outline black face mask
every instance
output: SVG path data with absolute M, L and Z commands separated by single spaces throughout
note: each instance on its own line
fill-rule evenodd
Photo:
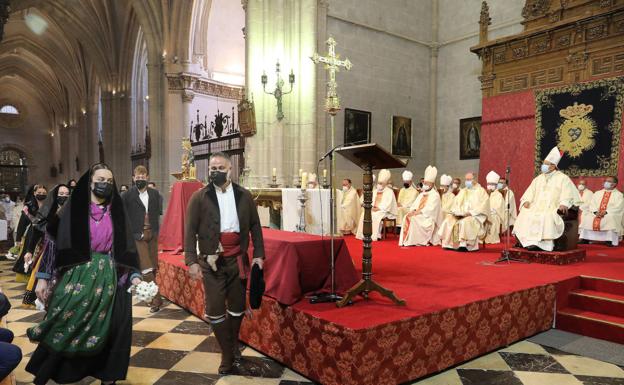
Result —
M 411 185 L 411 183 L 405 183 L 402 185 L 406 188 L 409 188 Z
M 57 200 L 59 206 L 63 206 L 66 202 L 68 200 L 68 196 L 59 196 L 58 195 Z
M 113 190 L 113 186 L 111 183 L 103 182 L 94 182 L 93 190 L 92 190 L 95 196 L 102 199 L 109 199 L 112 195 Z
M 136 180 L 135 183 L 136 187 L 140 190 L 142 190 L 146 188 L 147 186 L 147 181 L 145 180 Z
M 217 186 L 221 187 L 222 186 L 226 183 L 227 179 L 227 172 L 223 172 L 214 170 L 216 171 L 211 171 L 210 176 L 210 178 L 211 182 Z
M 47 194 L 36 194 L 35 197 L 36 200 L 39 201 L 43 201 L 47 198 Z

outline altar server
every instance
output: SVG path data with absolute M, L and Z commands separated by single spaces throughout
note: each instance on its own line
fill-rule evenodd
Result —
M 444 220 L 439 230 L 439 234 L 441 238 L 442 247 L 462 251 L 474 251 L 479 249 L 479 241 L 484 235 L 484 224 L 488 217 L 489 211 L 489 198 L 484 188 L 478 184 L 473 173 L 468 173 L 465 177 L 465 188 L 461 189 L 457 196 L 455 197 L 451 211 Z
M 453 203 L 455 196 L 452 191 L 451 184 L 453 180 L 450 175 L 443 174 L 440 179 L 440 185 L 441 205 L 442 221 L 446 215 L 450 213 Z
M 399 240 L 399 246 L 426 246 L 430 244 L 435 245 L 439 244 L 439 237 L 436 232 L 437 228 L 437 224 L 441 215 L 441 200 L 438 192 L 434 187 L 437 171 L 436 167 L 428 166 L 425 171 L 425 175 L 421 192 L 411 206 L 409 211 L 405 217 L 401 230 Z
M 371 237 L 373 241 L 379 240 L 382 223 L 383 218 L 396 219 L 397 211 L 397 205 L 396 198 L 392 189 L 388 187 L 388 183 L 391 179 L 391 175 L 390 171 L 386 169 L 381 169 L 377 179 L 376 191 L 373 191 L 373 199 L 371 212 L 372 224 L 372 233 Z M 362 212 L 360 218 L 356 235 L 356 239 L 363 239 L 363 222 L 364 212 Z
M 240 361 L 240 351 L 238 345 L 238 337 L 242 321 L 246 308 L 246 291 L 243 282 L 248 279 L 251 269 L 247 255 L 250 238 L 253 243 L 253 257 L 252 264 L 262 269 L 264 261 L 264 253 L 263 236 L 257 209 L 250 192 L 244 188 L 232 182 L 231 177 L 232 164 L 228 155 L 219 152 L 211 154 L 209 161 L 210 183 L 193 194 L 187 206 L 184 238 L 185 262 L 189 267 L 189 273 L 192 279 L 203 278 L 205 297 L 206 319 L 210 322 L 221 351 L 221 361 L 218 371 L 221 375 L 231 374 Z
M 338 213 L 337 218 L 338 230 L 343 234 L 350 234 L 356 231 L 357 222 L 359 218 L 360 204 L 357 190 L 352 185 L 351 179 L 345 178 L 342 182 L 342 189 L 338 195 Z
M 577 188 L 581 197 L 582 202 L 579 207 L 579 225 L 582 221 L 583 212 L 587 210 L 594 194 L 591 190 L 587 188 L 585 179 L 580 179 L 578 183 Z M 579 226 L 579 234 L 581 229 L 580 224 Z
M 558 170 L 557 166 L 562 156 L 558 148 L 554 147 L 546 157 L 541 167 L 541 174 L 534 179 L 521 198 L 520 203 L 520 212 L 515 223 L 514 232 L 521 246 L 531 250 L 539 250 L 552 251 L 554 247 L 554 241 L 564 233 L 564 222 L 559 213 L 566 214 L 569 208 L 580 203 L 581 199 L 577 189 L 568 176 Z
M 488 219 L 490 224 L 485 240 L 485 243 L 491 244 L 500 243 L 500 235 L 503 218 L 505 217 L 505 200 L 502 194 L 497 189 L 497 187 L 500 177 L 496 172 L 491 171 L 486 175 L 487 186 L 486 188 L 489 195 L 490 214 Z
M 624 201 L 623 194 L 616 187 L 618 183 L 617 177 L 610 177 L 606 178 L 603 189 L 596 192 L 593 196 L 589 204 L 584 212 L 580 227 L 580 236 L 583 240 L 579 243 L 587 243 L 587 241 L 603 241 L 610 242 L 610 246 L 617 246 L 622 232 L 622 219 L 624 212 Z
M 397 220 L 397 225 L 402 225 L 404 217 L 410 210 L 410 208 L 413 203 L 418 195 L 418 192 L 416 188 L 413 184 L 413 172 L 406 170 L 402 172 L 403 187 L 400 189 L 397 202 L 398 209 Z
M 505 232 L 509 227 L 513 226 L 516 220 L 518 212 L 517 208 L 515 195 L 513 191 L 508 187 L 508 182 L 505 178 L 501 177 L 497 185 L 497 188 L 502 195 L 505 201 L 505 210 L 507 210 L 507 203 L 509 203 L 509 212 L 505 211 L 505 214 L 502 219 L 501 232 Z

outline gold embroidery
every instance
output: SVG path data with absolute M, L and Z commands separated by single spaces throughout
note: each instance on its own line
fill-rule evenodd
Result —
M 593 105 L 578 104 L 576 101 L 572 106 L 568 106 L 567 108 L 560 110 L 560 115 L 566 120 L 558 127 L 557 138 L 559 149 L 573 158 L 578 158 L 584 152 L 592 149 L 595 145 L 595 141 L 594 137 L 597 133 L 596 123 L 587 115 L 593 111 Z

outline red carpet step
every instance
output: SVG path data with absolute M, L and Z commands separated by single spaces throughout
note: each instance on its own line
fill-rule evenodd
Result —
M 559 265 L 565 265 L 584 261 L 586 256 L 586 251 L 583 249 L 578 249 L 566 251 L 554 251 L 550 252 L 546 251 L 531 251 L 521 248 L 514 248 L 509 249 L 510 257 L 536 263 Z
M 582 276 L 580 282 L 581 288 L 570 291 L 568 301 L 568 306 L 557 311 L 556 328 L 587 336 L 624 344 L 624 281 L 603 278 Z

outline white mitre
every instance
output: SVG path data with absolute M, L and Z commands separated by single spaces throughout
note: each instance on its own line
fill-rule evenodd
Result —
M 407 182 L 411 182 L 413 179 L 413 173 L 410 171 L 408 170 L 404 170 L 402 174 L 402 180 Z
M 383 169 L 379 171 L 378 178 L 378 183 L 387 183 L 389 182 L 391 178 L 391 174 L 389 170 L 387 169 Z
M 555 146 L 549 153 L 545 159 L 546 160 L 555 165 L 559 165 L 558 164 L 562 157 L 562 155 L 559 149 Z
M 493 171 L 490 171 L 486 176 L 486 180 L 488 184 L 497 184 L 500 179 L 500 175 Z
M 443 186 L 450 186 L 452 182 L 452 177 L 449 175 L 443 174 L 440 178 L 440 184 Z
M 424 179 L 426 182 L 435 183 L 435 181 L 437 177 L 437 168 L 429 165 L 425 170 Z

